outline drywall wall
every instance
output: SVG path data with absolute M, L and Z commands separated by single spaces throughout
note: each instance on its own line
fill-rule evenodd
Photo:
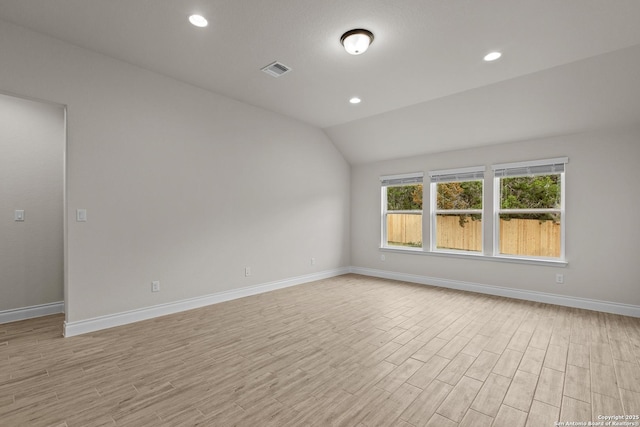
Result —
M 640 306 L 638 248 L 640 237 L 637 214 L 640 210 L 640 169 L 636 166 L 640 155 L 640 127 L 626 127 L 530 141 L 519 142 L 355 166 L 352 170 L 352 264 L 357 267 L 405 273 L 434 278 L 620 303 Z M 566 175 L 566 255 L 569 265 L 564 268 L 428 255 L 417 255 L 380 251 L 380 175 L 434 170 L 486 165 L 489 171 L 491 164 L 559 157 L 569 156 Z M 555 273 L 564 273 L 565 284 L 558 286 L 555 282 Z M 428 238 L 428 215 L 425 215 L 424 240 Z M 490 182 L 485 187 L 485 191 L 492 191 Z M 385 262 L 380 260 L 380 253 L 385 253 Z
M 280 115 L 239 102 L 3 22 L 0 27 L 0 90 L 60 103 L 67 106 L 67 254 L 66 321 L 74 322 L 343 267 L 349 266 L 350 167 L 325 134 L 318 129 Z M 77 208 L 87 209 L 87 222 L 75 222 Z M 151 281 L 160 280 L 161 292 L 151 293 Z M 245 278 L 245 266 L 251 267 L 251 276 Z
M 0 94 L 0 311 L 30 307 L 63 301 L 63 161 L 65 137 L 64 132 L 64 107 L 37 102 Z M 25 221 L 14 221 L 14 210 L 25 210 Z

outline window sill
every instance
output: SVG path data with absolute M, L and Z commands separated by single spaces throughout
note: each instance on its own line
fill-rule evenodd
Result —
M 455 258 L 499 262 L 522 264 L 536 265 L 556 267 L 566 267 L 569 263 L 563 260 L 530 258 L 506 256 L 493 256 L 489 255 L 457 252 L 452 252 L 440 251 L 436 252 L 426 250 L 422 248 L 403 248 L 379 247 L 380 251 L 386 252 L 408 254 Z

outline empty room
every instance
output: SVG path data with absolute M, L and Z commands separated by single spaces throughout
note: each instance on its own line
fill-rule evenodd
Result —
M 185 0 L 0 0 L 0 427 L 196 426 L 545 427 L 578 425 L 640 426 L 640 4 L 635 0 Z

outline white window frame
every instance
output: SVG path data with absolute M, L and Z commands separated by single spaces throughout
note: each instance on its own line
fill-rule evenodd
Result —
M 407 186 L 410 185 L 423 184 L 424 176 L 424 172 L 380 176 L 381 186 L 381 239 L 380 248 L 411 251 L 422 251 L 424 247 L 424 229 L 422 233 L 422 247 L 406 247 L 402 246 L 388 245 L 387 232 L 387 214 L 420 214 L 424 219 L 424 184 L 423 187 L 423 209 L 419 211 L 417 210 L 387 210 L 388 201 L 387 198 L 387 187 Z
M 484 253 L 484 227 L 482 227 L 481 248 L 480 252 L 451 249 L 442 249 L 437 247 L 437 214 L 449 214 L 458 215 L 462 214 L 473 215 L 480 215 L 482 221 L 484 224 L 484 207 L 485 181 L 484 177 L 486 166 L 478 166 L 472 167 L 442 170 L 432 171 L 429 172 L 430 182 L 430 251 L 433 252 L 480 255 Z M 481 181 L 483 189 L 482 199 L 483 203 L 483 209 L 459 209 L 441 210 L 437 208 L 437 184 L 448 182 L 469 182 L 471 181 Z
M 566 194 L 565 187 L 566 182 L 565 174 L 568 157 L 556 158 L 512 163 L 496 164 L 492 166 L 494 176 L 493 189 L 493 256 L 501 258 L 566 261 L 565 237 L 566 231 L 565 199 Z M 559 257 L 541 257 L 530 255 L 513 255 L 500 253 L 500 214 L 535 214 L 538 213 L 556 213 L 560 215 L 561 237 Z M 537 209 L 501 209 L 501 201 L 502 197 L 500 181 L 502 177 L 535 176 L 550 175 L 559 173 L 561 190 L 559 208 Z

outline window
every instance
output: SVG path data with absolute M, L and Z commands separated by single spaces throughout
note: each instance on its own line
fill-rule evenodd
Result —
M 462 169 L 435 171 L 430 172 L 431 189 L 431 251 L 460 251 L 482 253 L 483 249 L 483 235 L 482 228 L 484 167 L 475 167 Z
M 401 175 L 385 176 L 381 177 L 382 193 L 382 246 L 400 248 L 422 248 L 422 223 L 423 173 L 413 173 Z
M 494 254 L 502 256 L 565 259 L 564 247 L 564 209 L 565 165 L 568 161 L 567 157 L 536 161 L 494 165 L 494 249 Z
M 470 256 L 510 262 L 519 262 L 551 265 L 566 265 L 565 248 L 565 173 L 568 157 L 492 165 L 494 187 L 488 186 L 489 192 L 484 189 L 486 166 L 430 171 L 428 186 L 423 188 L 423 173 L 384 176 L 380 177 L 382 187 L 381 248 L 385 250 L 410 250 L 416 253 L 463 257 Z M 423 233 L 423 198 L 426 193 L 429 210 L 427 232 Z

